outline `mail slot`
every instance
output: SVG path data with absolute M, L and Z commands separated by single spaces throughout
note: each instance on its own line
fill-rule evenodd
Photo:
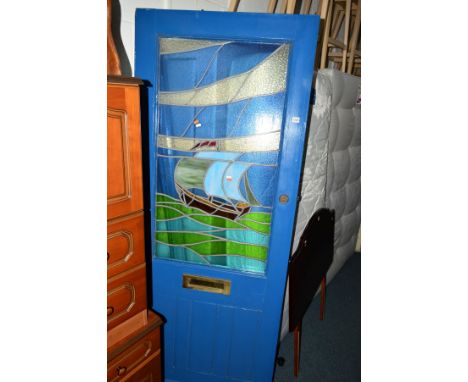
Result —
M 192 275 L 184 274 L 183 277 L 183 288 L 192 289 L 206 292 L 230 295 L 231 284 L 230 280 L 217 279 L 208 277 Z

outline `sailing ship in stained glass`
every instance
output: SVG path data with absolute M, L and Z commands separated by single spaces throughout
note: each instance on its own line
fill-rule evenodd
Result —
M 156 225 L 154 255 L 159 257 L 225 267 L 252 272 L 265 272 L 267 258 L 273 200 L 276 191 L 278 160 L 285 95 L 289 45 L 175 38 L 159 38 L 160 68 L 157 99 L 158 106 Z
M 193 206 L 213 215 L 225 217 L 234 220 L 250 211 L 251 206 L 259 205 L 248 183 L 247 171 L 251 165 L 237 162 L 236 159 L 242 154 L 236 153 L 210 151 L 195 154 L 193 158 L 181 159 L 178 163 L 175 170 L 175 178 L 176 188 L 180 199 L 188 206 Z M 205 191 L 206 197 L 201 197 L 190 191 L 191 187 Z M 239 186 L 243 179 L 245 193 L 245 198 Z

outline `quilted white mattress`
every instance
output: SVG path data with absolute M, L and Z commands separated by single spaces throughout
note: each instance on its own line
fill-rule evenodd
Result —
M 334 260 L 327 274 L 327 282 L 330 282 L 349 257 L 353 254 L 360 225 L 360 100 L 360 78 L 346 74 L 334 69 L 327 69 L 318 71 L 315 86 L 315 102 L 312 112 L 301 187 L 301 200 L 299 204 L 292 253 L 296 250 L 299 240 L 308 221 L 319 208 L 326 207 L 335 210 L 335 227 Z M 289 293 L 287 284 L 284 303 L 281 338 L 287 334 L 289 325 Z
M 334 259 L 327 276 L 327 281 L 331 280 L 346 261 L 354 252 L 361 219 L 361 88 L 360 78 L 332 69 L 326 69 L 324 74 L 330 79 L 332 87 L 332 101 L 329 139 L 327 180 L 326 185 L 326 207 L 335 210 L 335 228 Z

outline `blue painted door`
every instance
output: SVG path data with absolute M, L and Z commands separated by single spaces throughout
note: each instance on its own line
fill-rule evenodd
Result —
M 136 76 L 148 81 L 151 206 L 153 308 L 165 317 L 164 340 L 165 377 L 167 381 L 270 381 L 273 375 L 288 262 L 293 232 L 319 19 L 313 16 L 177 11 L 138 9 L 136 15 Z

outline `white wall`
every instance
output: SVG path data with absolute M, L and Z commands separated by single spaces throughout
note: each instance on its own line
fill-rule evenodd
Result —
M 122 73 L 125 75 L 134 75 L 134 50 L 135 28 L 135 8 L 179 9 L 219 11 L 227 11 L 230 0 L 118 0 L 120 4 L 121 14 L 120 34 L 124 50 L 131 68 L 131 73 Z M 238 9 L 239 12 L 266 12 L 269 0 L 241 0 Z M 121 57 L 123 52 L 119 51 Z

